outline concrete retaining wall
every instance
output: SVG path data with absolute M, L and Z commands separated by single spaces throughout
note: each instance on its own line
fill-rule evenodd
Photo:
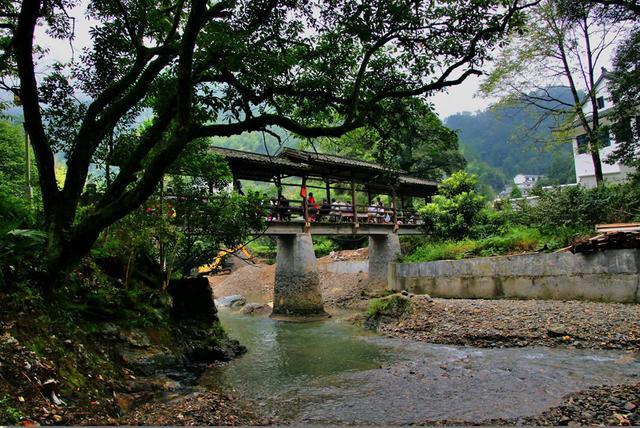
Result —
M 389 263 L 388 288 L 392 290 L 406 290 L 418 294 L 428 294 L 435 297 L 456 298 L 514 298 L 521 299 L 582 300 L 630 303 L 640 303 L 640 250 L 611 250 L 587 255 L 565 253 L 539 254 L 418 263 Z
M 337 261 L 318 266 L 319 271 L 325 271 L 333 273 L 343 274 L 343 273 L 347 274 L 365 272 L 369 272 L 369 264 L 368 260 L 363 260 L 361 261 Z

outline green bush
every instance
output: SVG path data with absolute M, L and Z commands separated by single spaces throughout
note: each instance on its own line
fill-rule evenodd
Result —
M 481 211 L 485 204 L 485 198 L 476 192 L 477 177 L 463 171 L 459 171 L 442 181 L 439 187 L 439 194 L 433 197 L 432 202 L 427 204 L 418 211 L 423 218 L 425 230 L 430 235 L 442 239 L 459 239 L 470 236 L 471 229 L 479 223 Z
M 33 215 L 33 211 L 24 197 L 18 197 L 11 193 L 7 188 L 0 185 L 0 236 L 11 230 L 19 228 L 32 228 L 35 222 Z
M 418 247 L 415 251 L 402 258 L 402 262 L 422 262 L 440 260 L 455 260 L 464 258 L 474 254 L 477 247 L 477 242 L 470 240 L 464 240 L 460 241 L 430 242 Z
M 316 257 L 323 257 L 330 254 L 333 251 L 337 249 L 333 241 L 326 237 L 316 236 L 318 237 L 313 237 L 314 250 Z
M 553 251 L 566 246 L 579 234 L 579 230 L 565 227 L 550 229 L 546 232 L 539 229 L 520 226 L 516 226 L 507 229 L 499 234 L 476 240 L 467 239 L 458 241 L 436 241 L 424 243 L 401 260 L 405 262 L 422 262 L 440 260 L 454 260 L 482 256 L 493 256 L 538 251 Z
M 374 299 L 368 304 L 367 315 L 370 318 L 379 318 L 382 316 L 386 316 L 398 318 L 408 312 L 411 307 L 411 302 L 407 297 L 397 294 L 386 297 Z
M 517 207 L 519 214 L 514 219 L 525 225 L 549 228 L 567 227 L 577 229 L 593 229 L 596 224 L 603 223 L 624 222 L 640 219 L 640 186 L 636 183 L 604 185 L 589 189 L 581 186 L 558 188 L 540 192 L 536 204 L 523 204 Z
M 252 255 L 259 258 L 268 260 L 275 260 L 277 247 L 275 238 L 269 237 L 262 237 L 250 242 L 247 246 L 248 250 Z

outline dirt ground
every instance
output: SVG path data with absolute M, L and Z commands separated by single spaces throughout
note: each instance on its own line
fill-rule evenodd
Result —
M 354 250 L 345 250 L 317 259 L 322 293 L 327 306 L 333 307 L 365 308 L 370 297 L 367 288 L 368 274 L 364 272 L 356 273 L 337 273 L 327 272 L 326 265 L 338 261 L 355 261 L 368 260 L 368 248 Z M 213 288 L 216 298 L 239 294 L 245 297 L 249 303 L 268 303 L 272 301 L 276 266 L 258 262 L 254 264 L 246 261 L 238 260 L 233 263 L 235 268 L 231 274 L 210 276 L 209 281 Z

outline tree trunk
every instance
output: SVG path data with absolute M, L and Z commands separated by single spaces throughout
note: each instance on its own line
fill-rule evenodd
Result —
M 596 136 L 595 138 L 591 137 L 589 143 L 589 152 L 590 152 L 594 168 L 596 182 L 598 186 L 603 184 L 604 180 L 603 176 L 601 159 L 600 158 L 598 140 Z
M 99 234 L 99 230 L 87 231 L 80 233 L 76 231 L 68 232 L 54 224 L 51 224 L 48 229 L 48 234 L 46 268 L 49 279 L 52 281 L 51 285 L 54 286 L 56 282 L 64 278 L 65 274 L 89 253 Z

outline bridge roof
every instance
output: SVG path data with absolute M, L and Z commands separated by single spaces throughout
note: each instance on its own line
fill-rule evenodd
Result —
M 215 146 L 211 149 L 226 158 L 235 177 L 239 179 L 262 181 L 272 181 L 274 176 L 304 176 L 324 180 L 335 183 L 352 181 L 366 186 L 373 192 L 387 194 L 393 185 L 399 194 L 410 196 L 426 197 L 434 194 L 437 189 L 437 182 L 407 175 L 404 171 L 393 170 L 375 163 L 335 155 L 285 148 L 278 155 L 274 156 L 219 147 Z

